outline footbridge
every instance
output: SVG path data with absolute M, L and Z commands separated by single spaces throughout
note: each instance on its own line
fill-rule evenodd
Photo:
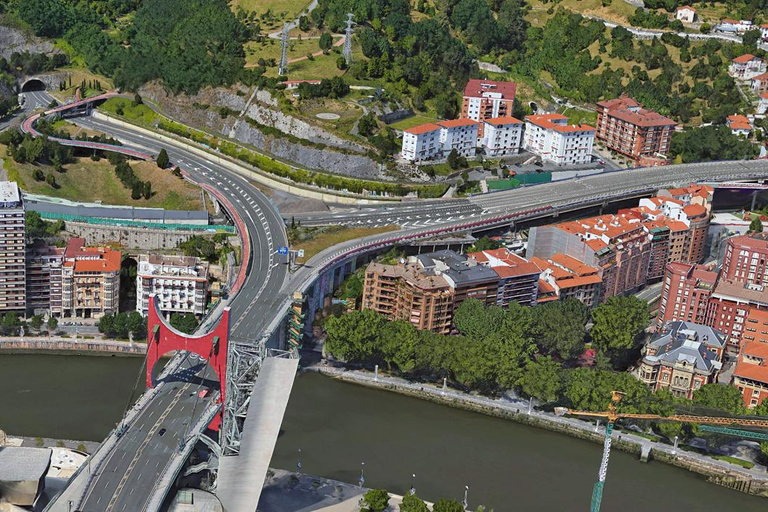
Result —
M 450 203 L 430 225 L 408 225 L 397 231 L 349 241 L 322 251 L 289 277 L 284 264 L 276 258 L 276 247 L 287 244 L 283 220 L 269 200 L 242 175 L 215 162 L 202 148 L 142 129 L 101 123 L 96 128 L 120 140 L 124 145 L 113 148 L 132 151 L 141 146 L 145 155 L 165 147 L 174 163 L 181 166 L 186 177 L 213 193 L 232 220 L 243 245 L 243 260 L 223 310 L 213 313 L 199 330 L 210 343 L 189 353 L 190 345 L 176 344 L 175 349 L 180 350 L 116 429 L 95 453 L 87 469 L 82 469 L 48 510 L 65 511 L 158 510 L 195 446 L 202 442 L 215 454 L 222 454 L 218 461 L 211 459 L 208 467 L 218 466 L 218 494 L 229 512 L 254 511 L 289 394 L 297 362 L 278 350 L 285 346 L 288 313 L 305 302 L 314 302 L 333 289 L 350 266 L 392 245 L 459 231 L 476 231 L 505 226 L 635 194 L 648 194 L 661 187 L 684 185 L 693 181 L 762 180 L 768 178 L 768 163 L 761 161 L 712 163 L 695 166 L 673 166 L 665 172 L 651 169 L 629 171 L 618 183 L 605 181 L 605 177 L 585 178 L 565 184 L 549 184 Z M 435 204 L 412 204 L 346 213 L 350 218 L 379 215 L 383 223 L 403 214 L 398 208 L 410 208 L 412 215 L 429 215 Z M 151 326 L 149 344 L 166 328 Z M 94 127 L 87 117 L 76 121 Z M 451 213 L 453 205 L 463 213 Z M 195 471 L 206 464 L 196 463 Z

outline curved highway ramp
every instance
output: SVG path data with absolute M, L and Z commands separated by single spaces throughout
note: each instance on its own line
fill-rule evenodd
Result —
M 298 366 L 298 359 L 269 357 L 264 360 L 252 392 L 243 431 L 239 455 L 220 458 L 216 493 L 226 512 L 255 512 L 275 446 Z

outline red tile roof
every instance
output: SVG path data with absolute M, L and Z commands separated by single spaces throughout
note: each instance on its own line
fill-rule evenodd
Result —
M 732 60 L 733 62 L 743 64 L 743 63 L 747 63 L 752 60 L 754 59 L 758 59 L 759 58 L 751 54 L 745 54 L 740 56 L 733 59 Z
M 84 247 L 85 241 L 83 238 L 71 238 L 68 243 L 63 255 L 65 261 L 63 264 L 68 267 L 74 266 L 76 272 L 119 272 L 121 263 L 121 252 L 101 247 Z
M 708 214 L 705 207 L 699 204 L 691 204 L 683 207 L 683 212 L 689 217 L 697 217 Z
M 598 102 L 597 105 L 604 108 L 609 116 L 617 118 L 633 125 L 645 127 L 666 126 L 677 126 L 676 122 L 656 112 L 645 109 L 636 101 L 623 94 L 620 98 Z
M 543 114 L 539 115 L 530 115 L 525 117 L 526 121 L 546 129 L 552 129 L 562 133 L 580 131 L 593 131 L 596 129 L 588 125 L 573 125 L 559 124 L 552 121 L 558 120 L 568 120 L 569 118 L 560 114 Z
M 460 119 L 450 120 L 437 122 L 437 125 L 444 128 L 452 128 L 464 126 L 469 126 L 478 125 L 479 123 L 471 119 L 462 118 Z
M 768 344 L 755 341 L 747 341 L 742 347 L 733 376 L 741 377 L 765 383 L 768 383 Z M 745 355 L 764 360 L 761 364 L 745 361 Z
M 729 128 L 739 130 L 751 130 L 752 126 L 748 118 L 743 115 L 735 114 L 727 117 L 727 124 Z
M 437 130 L 440 130 L 440 126 L 436 124 L 428 123 L 420 125 L 404 130 L 404 132 L 416 135 L 425 133 Z
M 524 122 L 511 116 L 507 116 L 505 117 L 500 117 L 496 118 L 486 119 L 485 122 L 489 124 L 499 126 L 497 125 L 517 124 L 521 124 Z
M 751 79 L 753 81 L 764 82 L 768 82 L 768 72 L 761 74 L 756 76 Z
M 686 6 L 681 6 L 677 7 L 676 11 L 681 11 L 679 10 L 687 9 L 695 12 L 696 11 L 693 7 L 685 5 Z
M 464 91 L 464 97 L 483 98 L 485 93 L 500 93 L 503 99 L 508 100 L 513 100 L 516 92 L 516 82 L 500 82 L 488 80 L 474 79 L 470 79 L 467 84 Z

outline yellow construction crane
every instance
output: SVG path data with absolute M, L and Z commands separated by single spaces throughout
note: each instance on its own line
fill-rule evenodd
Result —
M 598 412 L 579 411 L 561 407 L 555 407 L 555 414 L 559 416 L 567 415 L 597 417 L 606 419 L 607 423 L 602 457 L 598 475 L 598 480 L 594 486 L 590 512 L 599 512 L 607 470 L 611 444 L 611 436 L 615 422 L 619 419 L 629 419 L 663 421 L 673 421 L 711 425 L 732 425 L 762 428 L 768 428 L 768 419 L 733 418 L 723 417 L 688 415 L 684 414 L 665 416 L 650 414 L 642 414 L 620 413 L 616 412 L 616 406 L 625 394 L 618 391 L 612 391 L 608 411 Z M 766 439 L 765 435 L 744 431 L 727 429 L 713 430 L 728 435 L 734 435 L 739 436 L 745 434 L 750 437 L 761 439 Z

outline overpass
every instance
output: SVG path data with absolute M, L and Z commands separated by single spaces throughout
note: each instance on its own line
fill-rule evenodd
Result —
M 765 162 L 724 162 L 616 172 L 608 182 L 605 175 L 496 193 L 467 200 L 396 205 L 344 213 L 339 222 L 373 221 L 375 215 L 384 222 L 405 225 L 403 230 L 350 241 L 322 251 L 290 277 L 275 256 L 276 246 L 287 245 L 283 222 L 272 203 L 241 174 L 235 174 L 206 158 L 202 150 L 188 143 L 163 138 L 171 160 L 184 167 L 185 176 L 215 193 L 237 226 L 244 246 L 250 249 L 228 304 L 231 319 L 227 397 L 220 440 L 224 463 L 220 465 L 220 496 L 224 502 L 246 486 L 261 488 L 261 468 L 269 462 L 276 422 L 260 423 L 261 406 L 269 407 L 270 385 L 255 378 L 269 345 L 277 346 L 285 329 L 285 318 L 291 306 L 291 292 L 302 291 L 317 298 L 330 291 L 334 280 L 357 258 L 397 243 L 428 238 L 437 234 L 504 226 L 622 197 L 647 194 L 659 188 L 706 180 L 766 179 L 768 166 Z M 65 510 L 71 496 L 101 510 L 157 510 L 196 441 L 219 410 L 210 368 L 188 354 L 179 354 L 166 369 L 161 384 L 147 393 L 125 420 L 132 425 L 127 434 L 114 431 L 93 457 L 93 473 L 82 470 L 49 510 Z M 119 146 L 149 154 L 158 152 L 161 145 L 144 130 L 81 118 L 77 123 L 109 134 L 131 146 Z M 190 402 L 183 396 L 196 390 L 191 381 L 206 383 L 205 388 L 214 392 L 204 404 L 188 411 Z M 173 422 L 165 441 L 157 436 L 157 420 L 167 412 L 162 422 Z M 233 511 L 255 508 L 258 495 L 243 503 L 230 502 Z M 131 453 L 131 475 L 127 481 L 119 460 Z M 244 462 L 259 463 L 258 471 L 241 471 Z M 407 224 L 408 216 L 432 222 Z M 104 484 L 91 488 L 94 474 Z M 287 375 L 284 368 L 264 372 Z M 227 460 L 226 454 L 239 454 L 243 458 Z M 177 444 L 178 450 L 169 450 L 168 439 Z M 112 476 L 104 469 L 113 467 Z M 165 471 L 156 473 L 162 463 Z M 185 383 L 174 385 L 174 379 Z

